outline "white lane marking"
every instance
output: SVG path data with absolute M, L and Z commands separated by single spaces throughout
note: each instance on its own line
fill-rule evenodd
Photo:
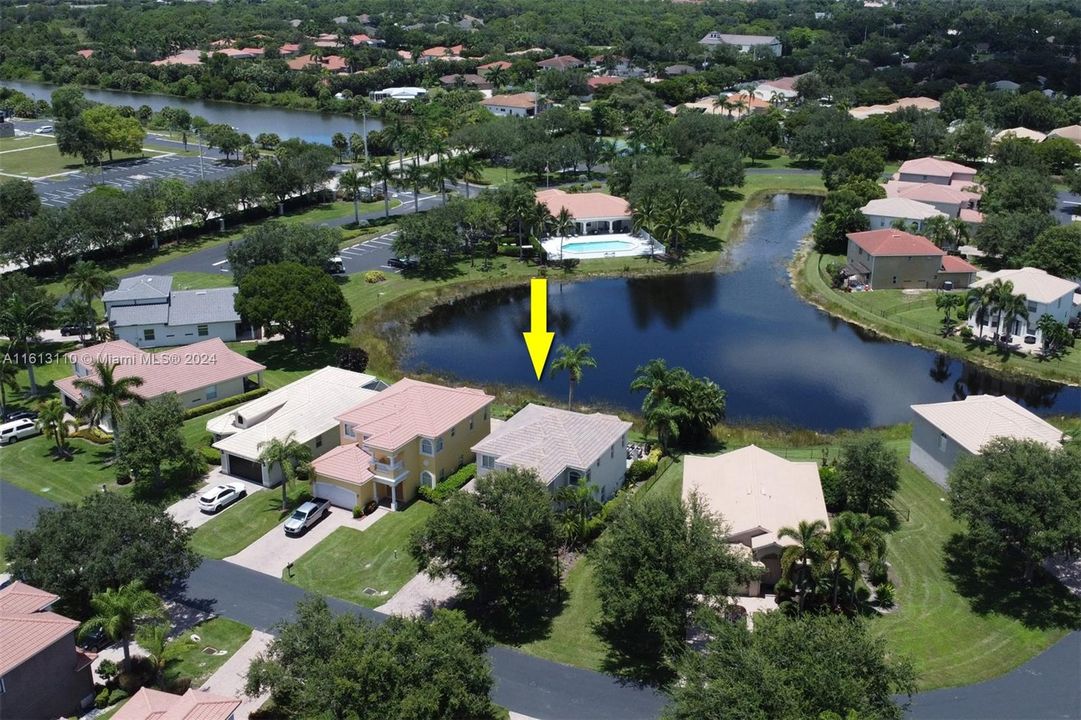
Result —
M 212 264 L 215 268 L 216 267 L 227 263 L 228 262 L 227 258 L 219 261 Z

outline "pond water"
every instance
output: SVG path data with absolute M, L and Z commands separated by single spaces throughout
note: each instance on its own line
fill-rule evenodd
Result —
M 920 348 L 876 338 L 805 303 L 790 289 L 786 266 L 819 212 L 819 200 L 805 196 L 777 195 L 745 216 L 744 239 L 729 252 L 733 269 L 728 272 L 560 283 L 556 273 L 549 280 L 549 328 L 556 333 L 555 344 L 590 343 L 599 367 L 587 370 L 575 396 L 585 401 L 639 409 L 643 397 L 628 390 L 636 367 L 657 356 L 714 380 L 728 392 L 728 418 L 737 421 L 769 421 L 827 431 L 910 421 L 910 404 L 960 399 L 975 393 L 1006 394 L 1039 413 L 1081 413 L 1081 389 L 1049 383 L 1009 381 L 975 366 Z M 470 381 L 533 386 L 536 380 L 520 333 L 529 325 L 528 287 L 486 293 L 436 308 L 414 323 L 403 362 L 405 370 L 430 370 Z M 567 376 L 546 372 L 539 389 L 556 399 L 566 397 Z
M 101 89 L 84 88 L 83 93 L 88 100 L 113 105 L 127 105 L 135 107 L 146 104 L 156 111 L 166 106 L 184 108 L 192 114 L 201 116 L 213 124 L 224 123 L 252 136 L 265 132 L 275 132 L 283 139 L 296 137 L 307 141 L 329 144 L 333 133 L 341 132 L 347 135 L 363 132 L 363 121 L 343 115 L 296 110 L 263 106 L 189 99 L 165 95 L 133 93 Z M 20 91 L 37 100 L 49 100 L 57 86 L 45 83 L 19 80 L 2 80 L 0 85 Z M 368 117 L 366 131 L 371 132 L 382 128 L 379 120 Z

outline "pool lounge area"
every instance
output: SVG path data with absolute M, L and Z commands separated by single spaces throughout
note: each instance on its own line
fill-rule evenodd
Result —
M 628 233 L 607 233 L 582 236 L 569 236 L 562 240 L 562 258 L 561 256 L 561 237 L 549 237 L 541 243 L 551 260 L 572 259 L 597 259 L 613 257 L 638 257 L 650 254 L 650 239 L 648 235 L 637 237 Z M 657 255 L 664 254 L 665 248 L 658 242 L 653 242 L 653 254 Z

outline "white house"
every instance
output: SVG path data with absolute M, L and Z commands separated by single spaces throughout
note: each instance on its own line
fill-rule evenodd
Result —
M 1075 296 L 1079 286 L 1077 282 L 1057 277 L 1037 268 L 1026 267 L 1018 269 L 1006 269 L 991 273 L 971 285 L 975 288 L 984 287 L 997 280 L 1012 282 L 1014 295 L 1023 294 L 1027 301 L 1027 315 L 1014 318 L 1003 328 L 1006 334 L 1022 337 L 1026 345 L 1042 345 L 1042 333 L 1036 326 L 1041 316 L 1048 314 L 1060 322 L 1066 323 L 1081 312 L 1080 301 Z M 983 330 L 985 335 L 997 332 L 999 317 L 993 310 L 985 319 Z M 976 333 L 980 331 L 975 310 L 970 316 L 967 323 Z
M 483 100 L 479 103 L 494 115 L 502 117 L 512 116 L 519 117 L 532 117 L 543 110 L 545 106 L 536 94 L 531 92 L 522 92 L 513 94 L 497 94 Z
M 1038 131 L 1023 127 L 1015 127 L 1001 130 L 992 136 L 992 142 L 996 143 L 1010 137 L 1017 139 L 1024 139 L 1039 143 L 1046 139 L 1047 135 Z
M 1064 436 L 1061 431 L 1006 397 L 987 395 L 972 395 L 961 401 L 911 405 L 914 415 L 909 460 L 935 482 L 945 487 L 949 473 L 960 458 L 979 455 L 983 447 L 993 439 L 1001 437 L 1035 441 L 1050 447 L 1057 447 Z
M 380 102 L 386 99 L 391 99 L 403 102 L 410 102 L 425 97 L 428 93 L 424 87 L 390 87 L 379 90 L 371 91 L 368 98 L 374 102 Z
M 294 440 L 308 446 L 314 459 L 339 446 L 339 423 L 337 416 L 374 395 L 387 386 L 373 376 L 328 366 L 208 421 L 205 428 L 214 436 L 213 447 L 221 451 L 221 466 L 224 473 L 272 486 L 282 482 L 281 465 L 267 466 L 259 460 L 264 444 L 274 439 L 284 440 L 292 434 Z
M 891 228 L 897 220 L 903 220 L 909 224 L 915 224 L 918 231 L 922 231 L 927 220 L 933 217 L 947 217 L 946 214 L 929 204 L 901 197 L 887 197 L 870 201 L 861 208 L 861 212 L 867 217 L 871 230 Z
M 728 34 L 717 31 L 711 31 L 700 40 L 698 44 L 714 47 L 721 45 L 735 46 L 741 53 L 769 53 L 778 57 L 782 54 L 782 45 L 780 40 L 774 36 L 743 35 L 737 34 Z
M 117 289 L 104 293 L 103 298 L 108 324 L 119 339 L 126 341 L 137 347 L 148 348 L 184 345 L 217 337 L 225 342 L 234 342 L 245 332 L 234 306 L 235 297 L 238 291 L 237 287 L 215 288 L 201 290 L 173 291 L 171 276 L 138 276 L 123 279 Z
M 555 408 L 529 404 L 504 423 L 494 428 L 489 436 L 472 447 L 476 455 L 477 475 L 482 476 L 492 471 L 518 467 L 536 471 L 538 478 L 553 494 L 566 485 L 591 484 L 597 486 L 601 502 L 613 497 L 623 484 L 627 463 L 626 442 L 631 423 L 623 421 L 614 415 L 581 413 Z

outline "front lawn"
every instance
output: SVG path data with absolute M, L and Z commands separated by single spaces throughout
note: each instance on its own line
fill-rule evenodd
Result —
M 192 677 L 191 687 L 197 688 L 225 663 L 234 653 L 248 641 L 252 632 L 251 628 L 238 622 L 222 617 L 215 617 L 184 632 L 169 644 L 173 655 L 166 668 L 165 675 L 168 682 L 183 677 Z M 209 654 L 203 651 L 207 648 L 226 651 L 225 655 Z M 200 637 L 199 642 L 193 642 L 190 638 L 193 633 Z
M 600 616 L 601 607 L 594 582 L 593 569 L 588 558 L 582 555 L 567 575 L 563 585 L 568 595 L 562 610 L 552 623 L 547 638 L 522 645 L 518 648 L 529 654 L 553 661 L 601 671 L 606 653 L 603 640 L 594 633 L 593 625 Z
M 221 559 L 236 554 L 269 532 L 286 519 L 293 508 L 311 497 L 306 483 L 294 482 L 288 490 L 289 501 L 287 510 L 281 510 L 281 491 L 279 487 L 255 493 L 237 502 L 226 511 L 220 513 L 197 529 L 192 540 L 192 549 L 208 558 Z
M 81 170 L 85 168 L 81 158 L 61 155 L 55 144 L 48 144 L 52 138 L 39 138 L 43 141 L 37 145 L 27 144 L 31 149 L 23 149 L 16 152 L 6 152 L 0 155 L 0 171 L 8 174 L 34 178 Z M 112 163 L 161 155 L 162 151 L 146 149 L 142 154 L 115 153 Z M 86 169 L 90 173 L 97 173 L 97 165 Z M 103 161 L 102 166 L 108 166 L 111 162 Z
M 288 569 L 284 574 L 284 579 L 310 591 L 350 601 L 373 608 L 386 602 L 417 573 L 417 566 L 409 552 L 408 544 L 411 534 L 425 522 L 434 511 L 434 505 L 417 500 L 404 511 L 388 514 L 363 531 L 344 527 L 336 529 L 332 534 L 295 562 L 290 576 Z M 364 594 L 364 588 L 372 588 L 381 593 L 373 596 Z

